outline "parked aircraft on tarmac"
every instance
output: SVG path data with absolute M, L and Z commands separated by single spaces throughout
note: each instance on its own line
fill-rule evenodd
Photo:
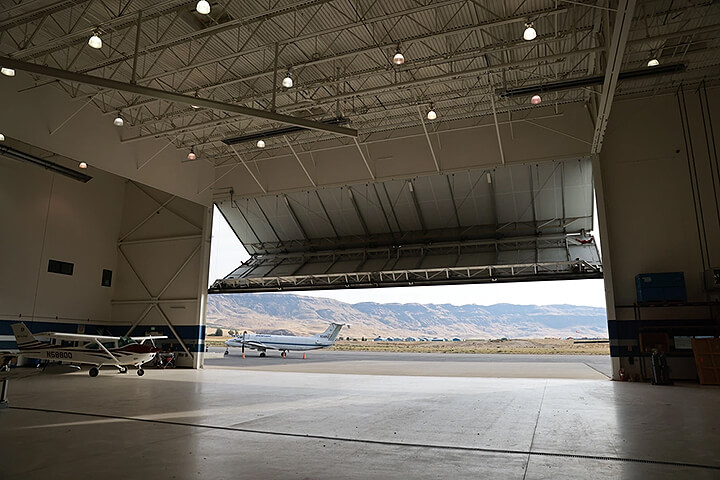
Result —
M 254 334 L 249 334 L 245 332 L 241 335 L 237 335 L 233 338 L 226 341 L 226 347 L 241 347 L 243 355 L 246 347 L 260 352 L 259 356 L 262 357 L 266 356 L 266 350 L 270 349 L 279 350 L 283 358 L 286 357 L 286 352 L 293 350 L 302 351 L 319 349 L 329 347 L 333 345 L 342 327 L 346 324 L 341 324 L 332 322 L 329 326 L 323 333 L 309 337 L 282 335 Z M 229 354 L 229 348 L 226 348 L 225 355 Z
M 61 362 L 87 364 L 93 365 L 89 372 L 90 376 L 94 377 L 98 375 L 100 367 L 107 365 L 117 367 L 120 373 L 127 373 L 127 366 L 137 366 L 137 374 L 141 377 L 144 373 L 142 365 L 151 360 L 160 349 L 153 345 L 143 344 L 148 340 L 163 339 L 167 336 L 125 337 L 120 337 L 52 332 L 37 333 L 39 337 L 47 337 L 51 341 L 39 341 L 27 328 L 23 322 L 11 325 L 18 347 L 18 353 L 0 352 L 0 356 L 4 357 L 2 365 L 6 364 L 12 356 L 17 355 L 28 358 Z

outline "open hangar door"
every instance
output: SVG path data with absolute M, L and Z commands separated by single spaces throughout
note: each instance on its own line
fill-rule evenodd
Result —
M 632 312 L 636 302 L 634 279 L 640 273 L 683 272 L 687 280 L 687 303 L 717 303 L 717 291 L 704 285 L 704 275 L 717 267 L 717 151 L 717 101 L 720 10 L 717 2 L 559 2 L 549 0 L 504 2 L 493 10 L 474 2 L 374 2 L 284 1 L 270 11 L 258 2 L 230 2 L 206 16 L 184 1 L 132 2 L 117 10 L 101 0 L 92 2 L 23 2 L 5 9 L 0 24 L 0 92 L 4 101 L 0 129 L 8 139 L 17 139 L 204 205 L 216 202 L 246 244 L 263 244 L 250 250 L 253 260 L 213 288 L 262 288 L 274 280 L 282 289 L 310 284 L 319 273 L 323 284 L 395 284 L 436 281 L 531 279 L 541 278 L 541 264 L 579 261 L 588 272 L 566 271 L 561 275 L 600 274 L 593 249 L 574 216 L 589 218 L 589 212 L 571 212 L 571 162 L 592 160 L 599 216 L 613 358 L 638 373 L 641 325 L 676 336 L 719 334 L 715 313 L 690 314 L 698 329 L 643 324 Z M 544 186 L 546 164 L 563 163 L 566 177 Z M 482 173 L 490 174 L 493 197 L 482 198 Z M 471 192 L 475 212 L 465 210 L 463 187 Z M 542 196 L 552 190 L 568 197 L 550 202 Z M 20 265 L 9 276 L 20 278 L 28 266 Z M 652 245 L 636 240 L 651 236 Z M 372 29 L 385 32 L 379 41 Z
M 278 194 L 219 200 L 215 202 L 252 257 L 223 279 L 217 280 L 210 289 L 210 293 L 450 284 L 561 279 L 602 278 L 602 271 L 597 248 L 591 235 L 593 211 L 592 168 L 588 158 L 492 168 Z

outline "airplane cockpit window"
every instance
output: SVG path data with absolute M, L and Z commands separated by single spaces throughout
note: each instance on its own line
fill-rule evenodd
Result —
M 137 343 L 136 341 L 129 337 L 120 337 L 118 341 L 118 347 L 124 347 L 124 346 Z

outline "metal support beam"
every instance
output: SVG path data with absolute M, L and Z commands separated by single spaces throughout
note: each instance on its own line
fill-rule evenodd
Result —
M 124 245 L 137 244 L 143 244 L 152 243 L 173 241 L 180 240 L 194 240 L 201 239 L 203 235 L 184 235 L 186 236 L 163 237 L 143 239 L 124 241 L 119 241 L 118 244 L 120 246 Z
M 350 200 L 365 234 L 366 235 L 370 235 L 369 230 L 361 212 L 354 197 L 354 195 L 351 187 L 346 187 L 349 194 Z
M 313 187 L 317 187 L 316 183 L 315 182 L 312 178 L 299 157 L 299 156 L 295 150 L 287 137 L 288 136 L 282 135 L 291 151 L 300 165 L 307 177 L 310 181 L 313 186 Z
M 340 237 L 339 236 L 334 224 L 331 218 L 328 213 L 323 201 L 322 200 L 317 190 L 315 190 L 315 194 L 327 220 L 336 238 Z
M 607 55 L 607 63 L 601 98 L 599 102 L 594 134 L 591 150 L 591 154 L 599 154 L 601 150 L 604 136 L 616 88 L 622 62 L 633 16 L 636 0 L 620 0 L 615 18 L 615 24 L 609 51 Z
M 459 229 L 461 225 L 460 223 L 459 214 L 455 198 L 454 193 L 450 180 L 449 174 L 446 178 L 448 189 L 450 193 L 450 197 L 453 207 L 453 211 L 456 225 Z
M 137 83 L 137 63 L 139 50 L 141 29 L 142 17 L 142 9 L 138 9 L 138 14 L 136 30 L 135 46 L 133 58 L 132 72 L 131 81 L 130 83 L 135 84 Z
M 178 341 L 180 345 L 187 354 L 194 360 L 194 355 L 190 352 L 185 343 L 177 332 L 169 319 L 165 313 L 158 304 L 153 304 L 154 308 L 158 310 L 170 329 L 173 334 Z
M 490 95 L 495 126 L 498 142 L 499 149 L 501 160 L 502 165 L 505 165 L 505 160 L 504 153 L 498 121 L 497 117 L 497 113 L 495 103 L 495 94 L 491 92 Z
M 376 180 L 376 176 L 375 175 L 372 171 L 365 155 L 361 148 L 360 144 L 358 142 L 357 138 L 355 138 L 354 141 L 357 148 L 372 179 L 372 180 Z
M 357 130 L 335 125 L 318 122 L 276 113 L 208 99 L 180 94 L 172 92 L 93 76 L 26 62 L 0 56 L 0 63 L 5 67 L 71 82 L 140 95 L 188 105 L 193 105 L 242 115 L 325 132 L 343 136 L 357 137 Z
M 425 120 L 419 105 L 417 105 L 417 109 L 421 122 L 426 139 L 430 150 L 435 167 L 437 172 L 440 173 L 440 169 L 438 161 L 435 153 L 433 147 L 432 143 L 429 136 L 425 122 Z
M 412 181 L 408 181 L 407 183 L 413 205 L 415 209 L 421 229 L 421 231 L 426 232 L 427 230 L 426 225 L 417 197 L 415 193 L 414 188 Z
M 283 195 L 284 202 L 292 219 L 302 235 L 304 239 L 308 240 L 308 236 L 300 221 L 290 203 L 289 199 L 287 195 Z

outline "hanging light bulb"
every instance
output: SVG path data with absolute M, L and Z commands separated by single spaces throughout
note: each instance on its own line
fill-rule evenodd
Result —
M 6 76 L 11 77 L 15 76 L 15 70 L 10 68 L 3 67 L 1 68 L 0 69 L 0 73 L 1 73 Z
M 400 45 L 398 45 L 397 48 L 396 52 L 392 60 L 395 65 L 401 65 L 405 62 L 405 58 L 401 51 Z
M 433 106 L 431 105 L 430 109 L 427 113 L 427 119 L 430 120 L 435 120 L 437 117 L 437 115 L 435 111 Z
M 95 49 L 99 49 L 102 47 L 103 43 L 101 38 L 100 37 L 98 32 L 94 32 L 92 36 L 89 38 L 88 43 L 89 46 Z
M 196 7 L 196 11 L 201 14 L 206 15 L 210 13 L 211 9 L 211 7 L 208 1 L 204 0 L 201 0 L 197 2 Z
M 285 77 L 282 81 L 282 86 L 285 88 L 291 88 L 293 85 L 293 79 L 292 79 L 290 71 L 288 71 Z
M 4 142 L 5 141 L 5 137 L 4 134 L 0 133 L 0 142 Z
M 540 104 L 542 100 L 541 96 L 537 94 L 535 95 L 533 95 L 531 99 L 531 104 L 536 105 Z
M 191 147 L 190 151 L 187 156 L 187 159 L 193 161 L 191 160 L 196 160 L 197 156 L 194 151 L 194 147 Z
M 266 145 L 264 140 L 261 139 L 257 141 L 256 146 L 259 148 L 265 148 Z
M 113 121 L 114 126 L 118 127 L 122 127 L 124 125 L 124 121 L 121 115 L 121 111 L 120 113 L 119 111 L 116 117 Z
M 83 169 L 87 169 L 88 166 L 86 162 L 80 162 L 79 164 L 79 168 Z
M 529 41 L 533 40 L 537 37 L 537 33 L 533 26 L 533 22 L 529 22 L 525 24 L 525 29 L 523 35 L 524 40 Z
M 650 67 L 658 66 L 660 63 L 658 59 L 654 57 L 647 62 L 647 66 Z

